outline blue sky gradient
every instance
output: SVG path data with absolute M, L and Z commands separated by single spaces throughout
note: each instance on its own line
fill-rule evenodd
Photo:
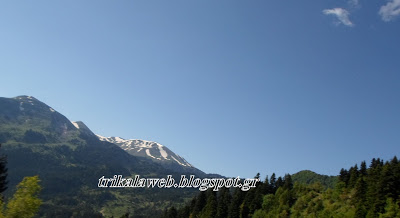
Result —
M 264 176 L 275 172 L 281 175 L 307 169 L 323 174 L 336 175 L 341 169 L 375 157 L 387 159 L 400 154 L 400 73 L 399 69 L 400 57 L 400 0 L 384 1 L 260 1 L 208 1 L 98 1 L 0 1 L 0 48 L 1 96 L 31 95 L 46 103 L 73 121 L 82 120 L 96 133 L 101 135 L 152 140 L 165 145 L 203 171 L 230 176 L 253 177 L 258 171 Z

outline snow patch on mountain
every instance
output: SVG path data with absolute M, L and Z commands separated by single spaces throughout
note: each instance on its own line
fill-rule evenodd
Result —
M 191 167 L 192 165 L 187 162 L 184 158 L 178 155 L 177 156 L 183 160 L 186 166 L 187 165 Z
M 128 140 L 125 140 L 119 137 L 115 137 L 115 141 L 118 143 L 123 143 L 127 141 Z
M 71 121 L 71 122 L 78 130 L 80 128 L 78 124 L 75 122 Z
M 184 164 L 183 164 L 179 161 L 173 156 L 171 156 L 172 158 L 173 159 L 179 164 L 183 166 L 187 166 Z
M 104 136 L 98 135 L 96 134 L 97 137 L 102 141 L 107 141 L 107 137 L 102 137 Z
M 23 105 L 23 101 L 22 103 L 21 101 L 19 107 L 20 111 L 23 111 L 25 109 L 21 106 Z
M 163 145 L 159 145 L 159 148 L 158 146 L 161 155 L 164 159 L 169 160 L 167 157 L 168 157 L 168 156 L 167 152 L 163 149 Z
M 173 152 L 163 145 L 156 142 L 138 139 L 129 139 L 127 140 L 120 137 L 106 137 L 99 135 L 95 135 L 100 139 L 98 140 L 109 142 L 115 144 L 132 155 L 137 156 L 147 157 L 159 161 L 164 162 L 168 162 L 178 164 L 181 166 L 193 168 L 194 167 L 190 164 L 183 158 Z

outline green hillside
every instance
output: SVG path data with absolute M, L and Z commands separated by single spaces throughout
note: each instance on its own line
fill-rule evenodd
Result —
M 317 182 L 321 183 L 324 187 L 329 188 L 334 188 L 335 185 L 337 181 L 337 176 L 333 176 L 321 175 L 316 173 L 309 170 L 305 170 L 301 171 L 292 175 L 292 178 L 293 182 L 297 182 L 305 184 L 312 184 Z

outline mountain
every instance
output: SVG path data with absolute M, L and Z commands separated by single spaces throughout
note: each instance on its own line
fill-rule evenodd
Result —
M 143 178 L 166 178 L 166 175 L 173 175 L 176 179 L 181 174 L 145 157 L 131 155 L 116 144 L 101 140 L 82 122 L 73 122 L 51 107 L 31 96 L 19 96 L 14 98 L 0 98 L 0 143 L 2 143 L 1 151 L 8 155 L 8 189 L 5 194 L 6 199 L 15 191 L 15 187 L 24 177 L 29 176 L 39 175 L 43 189 L 40 197 L 43 201 L 39 215 L 43 217 L 66 217 L 121 216 L 128 212 L 135 217 L 143 217 L 156 216 L 167 206 L 181 203 L 198 191 L 191 189 L 165 189 L 123 188 L 117 189 L 97 187 L 99 178 L 103 176 L 110 179 L 114 175 L 121 175 L 125 177 L 133 177 L 138 174 Z
M 159 143 L 145 140 L 135 139 L 131 139 L 127 140 L 119 137 L 105 137 L 98 135 L 97 136 L 100 140 L 112 143 L 117 145 L 130 154 L 134 156 L 145 157 L 157 163 L 160 163 L 163 167 L 179 172 L 189 173 L 193 173 L 204 176 L 205 173 L 194 167 L 183 158 L 173 152 L 165 146 Z
M 11 139 L 15 141 L 18 140 L 28 143 L 34 143 L 33 139 L 38 140 L 37 142 L 46 143 L 52 143 L 69 140 L 67 139 L 78 136 L 79 132 L 67 118 L 50 107 L 31 96 L 19 96 L 14 98 L 0 98 L 0 117 L 1 127 L 0 142 L 4 142 Z M 27 129 L 34 130 L 34 132 L 29 132 L 25 135 Z M 43 133 L 47 133 L 46 137 Z
M 334 188 L 338 178 L 337 176 L 333 176 L 321 175 L 309 170 L 302 170 L 292 175 L 292 178 L 293 182 L 297 182 L 307 184 L 312 184 L 318 182 L 320 182 L 324 187 L 329 188 Z

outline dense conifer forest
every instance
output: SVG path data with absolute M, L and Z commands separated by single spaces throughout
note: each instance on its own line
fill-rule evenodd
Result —
M 314 179 L 315 183 L 307 184 L 303 181 L 294 182 L 292 176 L 287 174 L 283 177 L 276 178 L 275 173 L 258 184 L 257 187 L 245 192 L 235 189 L 222 189 L 216 193 L 211 190 L 201 192 L 184 207 L 177 208 L 173 207 L 167 208 L 162 216 L 167 218 L 206 217 L 215 217 L 219 218 L 226 217 L 234 218 L 245 217 L 253 217 L 257 218 L 266 217 L 340 217 L 395 218 L 400 217 L 400 164 L 398 159 L 395 157 L 389 161 L 373 158 L 368 167 L 365 161 L 348 169 L 342 169 L 332 188 L 322 184 Z

